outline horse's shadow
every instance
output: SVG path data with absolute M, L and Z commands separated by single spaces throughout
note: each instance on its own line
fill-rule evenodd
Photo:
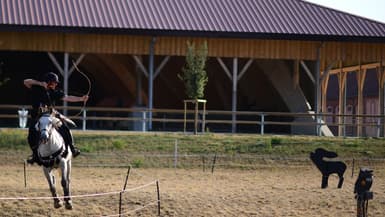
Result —
M 339 177 L 338 188 L 341 188 L 343 184 L 344 179 L 343 175 L 346 169 L 346 164 L 340 161 L 333 161 L 323 159 L 325 158 L 336 158 L 338 155 L 334 152 L 328 151 L 322 148 L 317 148 L 315 151 L 310 153 L 310 158 L 314 164 L 315 164 L 322 174 L 322 179 L 321 188 L 326 188 L 328 185 L 328 181 L 329 175 L 334 173 L 338 175 Z

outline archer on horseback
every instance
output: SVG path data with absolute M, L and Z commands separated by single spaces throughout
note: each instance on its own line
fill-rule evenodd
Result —
M 36 163 L 41 165 L 37 152 L 39 136 L 35 128 L 36 121 L 38 120 L 39 108 L 43 106 L 54 107 L 56 102 L 60 100 L 68 102 L 86 102 L 88 99 L 88 95 L 80 96 L 65 95 L 63 91 L 56 88 L 59 82 L 58 76 L 54 72 L 49 72 L 43 76 L 43 78 L 41 81 L 33 79 L 25 79 L 24 84 L 27 88 L 31 90 L 31 102 L 32 106 L 31 117 L 32 121 L 29 127 L 28 142 L 32 150 L 33 154 L 27 161 L 30 164 Z M 66 145 L 70 148 L 74 158 L 80 154 L 80 150 L 75 147 L 73 143 L 73 138 L 68 126 L 67 126 L 66 122 L 62 120 L 63 124 L 59 127 L 58 132 L 62 135 Z

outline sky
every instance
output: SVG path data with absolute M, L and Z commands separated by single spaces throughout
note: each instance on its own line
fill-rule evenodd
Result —
M 364 17 L 384 23 L 385 23 L 385 0 L 304 0 L 306 1 L 314 3 L 332 8 L 346 12 Z

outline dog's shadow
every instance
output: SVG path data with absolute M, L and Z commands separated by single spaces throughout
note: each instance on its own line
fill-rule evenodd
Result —
M 326 188 L 328 185 L 328 179 L 330 174 L 336 173 L 339 177 L 338 188 L 341 188 L 343 184 L 344 178 L 343 176 L 346 169 L 346 164 L 340 161 L 334 161 L 324 160 L 324 158 L 336 158 L 338 155 L 334 152 L 328 151 L 322 148 L 317 148 L 315 151 L 310 153 L 310 158 L 314 164 L 315 164 L 322 174 L 322 179 L 321 188 Z

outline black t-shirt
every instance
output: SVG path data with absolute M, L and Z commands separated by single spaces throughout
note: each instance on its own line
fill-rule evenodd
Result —
M 38 115 L 38 110 L 40 106 L 46 106 L 51 107 L 53 106 L 65 96 L 64 92 L 61 90 L 53 90 L 49 89 L 47 90 L 43 87 L 34 85 L 36 86 L 31 86 L 31 100 L 32 110 L 31 115 L 32 119 L 36 119 Z

